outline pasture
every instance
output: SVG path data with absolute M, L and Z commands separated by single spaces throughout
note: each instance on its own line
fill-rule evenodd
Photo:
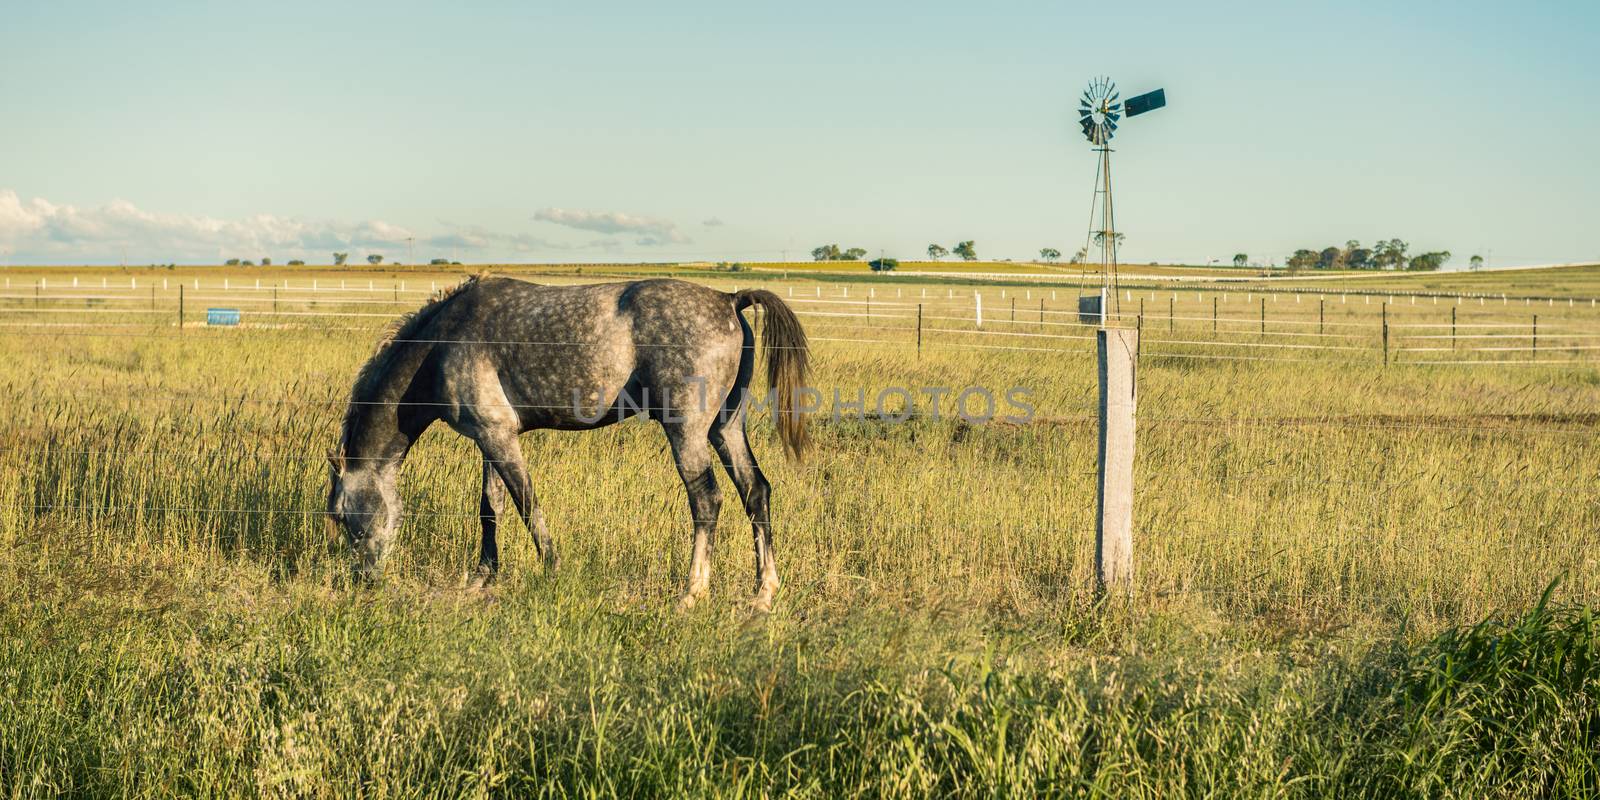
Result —
M 1593 611 L 1600 598 L 1600 325 L 1596 269 L 1543 273 L 1227 284 L 1128 282 L 1118 322 L 1141 329 L 1133 591 L 1101 603 L 1092 593 L 1096 452 L 1094 331 L 1078 323 L 1072 274 L 982 286 L 892 275 L 822 280 L 785 270 L 682 273 L 721 288 L 765 285 L 793 304 L 812 339 L 813 386 L 867 413 L 815 416 L 811 458 L 787 463 L 766 416 L 751 421 L 754 450 L 772 481 L 777 563 L 785 584 L 770 618 L 742 607 L 751 582 L 749 527 L 736 501 L 723 504 L 710 604 L 676 614 L 690 554 L 684 492 L 657 426 L 636 420 L 591 433 L 533 432 L 521 443 L 564 564 L 547 578 L 519 522 L 502 531 L 502 581 L 484 594 L 461 589 L 476 556 L 478 455 L 443 427 L 419 440 L 401 481 L 406 517 L 382 586 L 350 588 L 347 557 L 323 521 L 327 463 L 350 383 L 385 322 L 462 277 L 441 268 L 7 269 L 0 297 L 0 409 L 0 795 L 56 794 L 657 796 L 1521 796 L 1600 792 L 1600 671 Z M 960 419 L 947 403 L 936 419 L 924 388 L 1025 388 L 1034 411 L 1026 421 Z M 544 282 L 612 280 L 625 271 L 591 267 L 496 270 Z M 207 307 L 240 308 L 241 326 L 206 326 Z

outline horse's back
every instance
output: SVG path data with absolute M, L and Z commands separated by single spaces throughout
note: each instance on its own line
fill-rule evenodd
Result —
M 651 280 L 570 286 L 551 286 L 500 277 L 480 279 L 456 296 L 435 320 L 429 335 L 442 349 L 436 353 L 446 397 L 503 393 L 503 402 L 516 409 L 524 427 L 586 427 L 575 407 L 595 401 L 605 404 L 630 387 L 669 383 L 693 376 L 721 377 L 729 357 L 736 368 L 741 334 L 731 295 L 702 286 L 677 280 Z M 492 396 L 484 402 L 502 402 Z

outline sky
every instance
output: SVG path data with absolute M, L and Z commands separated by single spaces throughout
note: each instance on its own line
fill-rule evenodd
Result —
M 1069 253 L 1085 243 L 1097 161 L 1076 126 L 1076 98 L 1091 76 L 1109 75 L 1126 96 L 1164 87 L 1169 107 L 1125 122 L 1114 140 L 1113 173 L 1122 261 L 1203 263 L 1241 253 L 1280 264 L 1294 249 L 1401 237 L 1414 251 L 1451 250 L 1456 268 L 1477 252 L 1493 266 L 1600 260 L 1600 3 L 1273 3 L 861 2 L 356 3 L 283 1 L 271 3 L 8 2 L 0 29 L 0 264 L 216 263 L 220 258 L 329 261 L 333 250 L 411 260 L 554 262 L 800 259 L 827 242 L 907 259 L 970 238 L 983 258 L 1034 258 L 1043 246 Z

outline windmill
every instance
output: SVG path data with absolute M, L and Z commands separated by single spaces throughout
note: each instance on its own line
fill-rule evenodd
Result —
M 1117 246 L 1110 167 L 1111 141 L 1121 121 L 1166 106 L 1164 89 L 1159 89 L 1122 101 L 1114 82 L 1103 76 L 1091 80 L 1080 98 L 1078 111 L 1080 127 L 1084 135 L 1100 155 L 1090 222 L 1089 239 L 1085 248 L 1096 245 L 1100 248 L 1102 285 L 1100 296 L 1095 298 L 1080 298 L 1080 319 L 1084 318 L 1089 309 L 1103 327 L 1108 317 L 1118 311 Z

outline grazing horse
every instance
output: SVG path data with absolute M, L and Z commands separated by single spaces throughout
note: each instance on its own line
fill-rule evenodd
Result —
M 482 454 L 481 547 L 478 566 L 468 584 L 478 588 L 493 581 L 499 566 L 497 533 L 504 494 L 509 493 L 549 571 L 558 560 L 518 444 L 518 434 L 533 429 L 590 430 L 643 414 L 663 426 L 687 494 L 693 523 L 692 559 L 683 609 L 709 596 L 711 548 L 722 497 L 712 468 L 713 450 L 737 489 L 753 527 L 756 570 L 755 608 L 770 612 L 778 585 L 769 512 L 771 487 L 754 458 L 746 437 L 748 388 L 755 360 L 754 335 L 741 310 L 757 304 L 766 310 L 763 338 L 773 414 L 785 451 L 797 460 L 806 446 L 805 420 L 797 401 L 807 373 L 807 339 L 796 315 L 772 292 L 753 288 L 730 294 L 678 280 L 648 280 L 577 286 L 542 286 L 509 278 L 471 278 L 393 325 L 355 379 L 337 450 L 330 454 L 331 482 L 327 508 L 357 555 L 357 574 L 370 579 L 378 575 L 401 516 L 396 480 L 409 448 L 428 426 L 439 419 L 477 444 Z

